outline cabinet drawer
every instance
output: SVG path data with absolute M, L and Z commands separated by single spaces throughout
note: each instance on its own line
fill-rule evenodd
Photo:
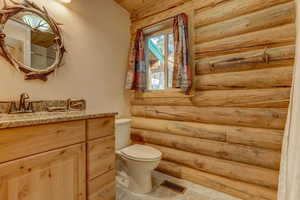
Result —
M 88 164 L 88 179 L 90 180 L 109 171 L 116 168 L 115 167 L 115 137 L 113 136 L 109 136 L 100 139 L 88 142 L 87 152 Z
M 47 151 L 58 148 L 67 146 L 85 141 L 85 121 L 72 121 L 74 122 L 59 123 L 55 124 L 41 125 L 27 127 L 6 129 L 0 130 L 0 163 L 11 160 Z
M 91 119 L 87 121 L 87 137 L 89 140 L 103 137 L 111 135 L 114 135 L 114 117 L 110 117 L 112 118 L 105 118 Z
M 115 170 L 112 170 L 108 172 L 89 181 L 88 182 L 88 196 L 93 196 L 103 188 L 107 185 L 115 181 L 116 173 L 115 175 Z

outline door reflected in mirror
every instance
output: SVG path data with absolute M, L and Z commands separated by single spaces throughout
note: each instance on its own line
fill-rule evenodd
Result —
M 44 70 L 50 68 L 55 62 L 57 54 L 57 47 L 55 41 L 56 36 L 52 29 L 47 20 L 36 14 L 31 12 L 25 11 L 27 12 L 20 12 L 15 15 L 8 20 L 4 27 L 4 33 L 6 34 L 5 43 L 9 52 L 10 52 L 11 56 L 19 62 L 35 70 Z

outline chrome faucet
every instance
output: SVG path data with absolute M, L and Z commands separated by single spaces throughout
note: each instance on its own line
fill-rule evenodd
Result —
M 20 95 L 19 106 L 17 109 L 16 102 L 11 102 L 9 109 L 9 114 L 28 113 L 32 113 L 34 112 L 33 107 L 33 106 L 32 102 L 29 102 L 27 106 L 26 104 L 26 100 L 30 98 L 28 94 L 27 93 L 23 93 Z

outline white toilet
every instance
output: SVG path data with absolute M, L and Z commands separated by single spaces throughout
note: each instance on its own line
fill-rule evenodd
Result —
M 131 119 L 116 119 L 116 143 L 117 153 L 125 163 L 127 169 L 126 170 L 128 174 L 129 180 L 129 184 L 128 189 L 133 192 L 137 193 L 144 194 L 151 192 L 152 188 L 152 184 L 151 173 L 158 165 L 161 159 L 162 153 L 158 150 L 148 146 L 136 144 L 131 146 L 130 133 L 130 127 Z

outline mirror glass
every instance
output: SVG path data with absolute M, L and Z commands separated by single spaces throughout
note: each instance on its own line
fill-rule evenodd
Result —
M 20 12 L 9 19 L 5 24 L 4 28 L 4 32 L 6 35 L 5 42 L 9 52 L 15 59 L 27 66 L 35 70 L 42 70 L 47 69 L 53 65 L 56 59 L 56 50 L 57 52 L 56 44 L 54 39 L 56 37 L 47 21 L 40 16 L 34 13 L 26 11 L 27 12 Z

